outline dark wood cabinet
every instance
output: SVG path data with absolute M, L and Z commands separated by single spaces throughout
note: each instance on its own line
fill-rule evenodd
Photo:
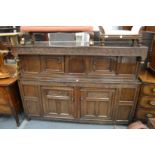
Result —
M 28 118 L 36 117 L 53 120 L 61 120 L 88 123 L 102 123 L 125 124 L 130 122 L 133 118 L 138 96 L 140 84 L 139 80 L 137 78 L 141 66 L 141 62 L 147 57 L 147 48 L 143 47 L 123 47 L 118 48 L 104 47 L 69 47 L 71 48 L 63 47 L 59 48 L 49 47 L 29 47 L 25 46 L 17 47 L 17 51 L 19 59 L 19 84 L 25 111 Z M 36 64 L 32 66 L 34 62 Z

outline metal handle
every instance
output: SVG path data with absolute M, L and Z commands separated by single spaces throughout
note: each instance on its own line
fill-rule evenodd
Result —
M 155 101 L 150 101 L 149 104 L 155 106 Z
M 154 88 L 152 90 L 155 94 L 155 88 Z
M 153 116 L 153 115 L 149 113 L 147 114 L 146 115 L 147 118 L 152 118 Z

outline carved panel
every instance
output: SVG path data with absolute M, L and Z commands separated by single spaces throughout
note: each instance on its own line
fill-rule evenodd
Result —
M 133 109 L 133 106 L 131 105 L 129 105 L 125 103 L 123 106 L 123 104 L 118 106 L 117 114 L 116 119 L 118 121 L 124 121 L 128 122 L 131 118 L 131 113 Z
M 33 85 L 31 85 L 23 84 L 22 86 L 24 97 L 38 97 L 38 93 L 37 86 Z
M 90 65 L 91 69 L 91 73 L 98 74 L 110 74 L 114 73 L 116 66 L 116 57 L 92 57 L 91 60 Z
M 43 102 L 44 116 L 49 116 L 55 118 L 70 118 L 72 119 L 75 115 L 74 109 L 75 111 L 73 95 L 74 91 L 73 88 L 67 87 L 42 87 L 42 93 Z
M 136 93 L 136 89 L 134 88 L 122 88 L 120 94 L 120 101 L 134 101 L 134 100 Z
M 24 73 L 29 73 L 33 74 L 31 73 L 35 74 L 40 72 L 40 57 L 38 56 L 30 56 L 24 55 L 26 56 L 20 56 L 19 58 L 20 60 L 19 65 L 21 69 L 21 72 Z
M 89 88 L 85 88 L 81 89 L 81 119 L 96 119 L 101 120 L 108 119 L 112 119 L 112 115 L 114 98 L 114 89 L 99 89 L 93 88 L 95 89 Z
M 86 57 L 82 56 L 67 56 L 65 60 L 66 60 L 65 63 L 66 66 L 65 69 L 67 73 L 83 73 L 83 74 L 87 72 Z
M 41 59 L 41 65 L 42 71 L 49 73 L 50 72 L 55 73 L 53 72 L 60 73 L 64 73 L 64 57 L 62 56 L 42 56 Z
M 133 75 L 137 73 L 135 72 L 139 69 L 137 69 L 138 65 L 136 58 L 137 57 L 119 57 L 118 66 L 118 68 L 117 73 L 120 74 L 124 74 Z
M 26 109 L 25 109 L 27 114 L 31 116 L 39 116 L 41 113 L 40 105 L 38 101 L 36 100 L 26 100 L 25 98 L 24 102 Z

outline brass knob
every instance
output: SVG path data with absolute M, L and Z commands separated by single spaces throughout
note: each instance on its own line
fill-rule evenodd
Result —
M 150 101 L 149 104 L 155 106 L 155 101 Z
M 155 94 L 155 88 L 154 88 L 152 90 Z
M 147 114 L 146 115 L 147 118 L 152 118 L 153 116 L 153 115 L 149 113 Z

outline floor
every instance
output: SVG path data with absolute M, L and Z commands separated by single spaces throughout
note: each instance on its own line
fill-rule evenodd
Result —
M 52 121 L 38 120 L 33 120 L 27 121 L 25 118 L 24 120 L 24 115 L 20 115 L 20 125 L 18 128 L 16 125 L 15 120 L 13 116 L 1 115 L 0 116 L 0 129 L 127 129 L 127 126 L 123 125 L 105 125 L 87 124 L 72 123 L 64 122 L 56 122 Z

